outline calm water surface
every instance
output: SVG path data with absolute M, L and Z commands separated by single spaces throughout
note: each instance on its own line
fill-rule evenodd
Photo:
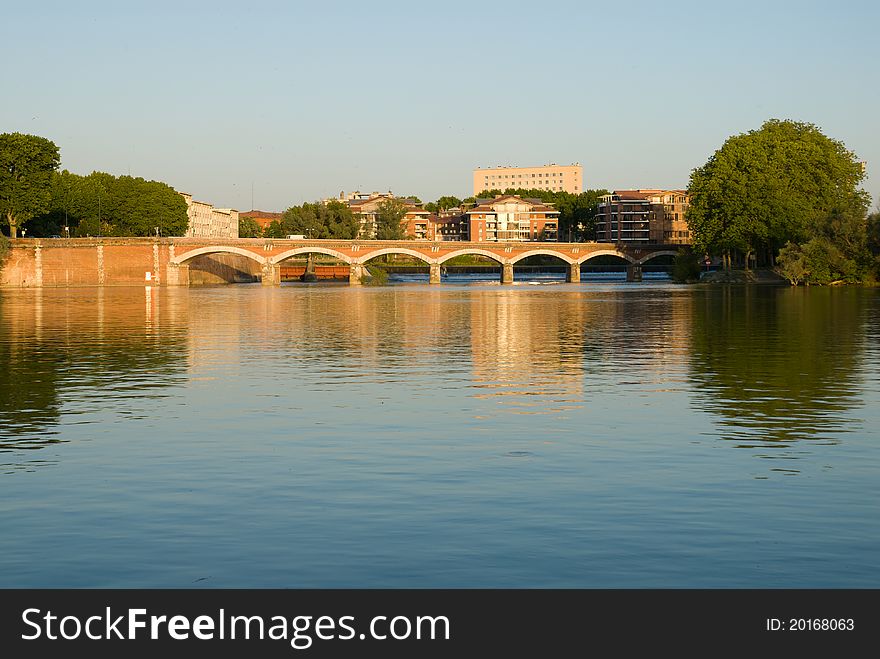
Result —
M 680 286 L 659 282 L 513 285 L 448 281 L 439 286 L 402 282 L 385 287 L 286 285 L 276 289 L 247 285 L 195 289 L 92 288 L 0 291 L 0 587 L 880 587 L 880 290 Z

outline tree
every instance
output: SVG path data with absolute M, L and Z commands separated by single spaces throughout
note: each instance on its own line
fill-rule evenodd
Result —
M 461 206 L 462 200 L 454 196 L 442 196 L 436 201 L 436 205 L 438 209 L 443 210 L 447 210 L 451 208 L 455 208 Z
M 262 237 L 262 228 L 256 221 L 256 220 L 250 217 L 240 217 L 239 222 L 239 238 L 257 238 Z
M 866 208 L 866 194 L 856 189 L 864 176 L 859 159 L 841 143 L 826 136 L 813 124 L 772 119 L 757 130 L 731 137 L 709 159 L 706 164 L 692 171 L 688 189 L 690 199 L 687 220 L 697 250 L 723 255 L 725 266 L 729 269 L 733 252 L 744 253 L 746 266 L 755 250 L 776 250 L 788 241 L 800 242 L 822 234 L 834 209 Z
M 188 227 L 187 206 L 185 199 L 171 187 L 164 183 L 125 176 L 110 179 L 107 219 L 109 226 L 108 234 L 119 236 L 149 236 L 153 235 L 182 236 Z
M 263 231 L 263 236 L 267 238 L 283 238 L 288 234 L 281 222 L 277 220 L 273 220 Z
M 407 207 L 405 203 L 399 199 L 395 198 L 386 200 L 377 205 L 376 220 L 376 239 L 381 240 L 397 240 L 404 239 L 406 235 L 405 225 L 403 221 L 407 212 Z
M 17 237 L 18 227 L 33 216 L 47 212 L 51 198 L 50 187 L 52 173 L 58 168 L 60 161 L 58 147 L 48 139 L 37 136 L 18 133 L 5 133 L 0 136 L 0 215 L 9 227 L 11 237 Z
M 701 268 L 699 259 L 697 255 L 688 245 L 679 249 L 673 263 L 671 278 L 677 283 L 687 283 L 697 281 L 700 279 Z
M 158 234 L 165 236 L 179 236 L 184 234 L 188 226 L 187 207 L 184 198 L 167 184 L 128 176 L 117 177 L 103 172 L 93 172 L 87 176 L 79 176 L 66 171 L 53 173 L 50 189 L 50 201 L 47 211 L 29 221 L 27 225 L 34 235 L 63 234 L 66 226 L 72 236 L 152 236 Z
M 324 204 L 320 202 L 307 203 L 289 208 L 283 213 L 281 222 L 286 235 L 303 235 L 309 238 L 320 239 L 339 239 L 348 240 L 356 238 L 360 229 L 360 224 L 347 204 L 335 200 Z
M 792 286 L 797 286 L 800 282 L 804 280 L 807 274 L 807 268 L 803 252 L 800 246 L 794 243 L 789 242 L 780 250 L 776 260 L 778 273 L 788 279 Z
M 871 255 L 873 275 L 875 280 L 880 279 L 880 209 L 868 216 L 866 222 L 867 226 L 866 231 L 867 236 L 866 240 L 869 253 Z

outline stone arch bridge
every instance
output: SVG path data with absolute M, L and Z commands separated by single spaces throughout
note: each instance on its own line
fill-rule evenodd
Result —
M 618 245 L 606 243 L 486 242 L 360 241 L 326 240 L 181 238 L 103 238 L 19 239 L 11 241 L 11 248 L 0 273 L 0 285 L 26 287 L 81 285 L 128 285 L 147 282 L 153 285 L 186 286 L 190 281 L 190 267 L 201 256 L 228 257 L 234 255 L 255 262 L 252 270 L 260 273 L 263 285 L 280 285 L 281 263 L 294 256 L 311 253 L 331 256 L 348 265 L 351 284 L 359 284 L 367 261 L 386 254 L 408 255 L 425 263 L 429 268 L 431 284 L 441 282 L 441 265 L 458 256 L 478 255 L 487 257 L 499 263 L 502 283 L 512 283 L 515 264 L 530 256 L 545 255 L 555 257 L 569 266 L 567 280 L 573 282 L 580 281 L 580 266 L 592 258 L 603 255 L 615 255 L 628 262 L 630 271 L 639 272 L 642 264 L 658 256 L 677 254 L 677 245 Z
M 622 246 L 606 243 L 556 243 L 512 242 L 508 243 L 385 241 L 288 240 L 276 239 L 243 239 L 228 241 L 190 239 L 176 243 L 168 263 L 168 284 L 185 284 L 187 263 L 198 256 L 226 253 L 236 254 L 256 261 L 261 267 L 263 285 L 280 285 L 280 268 L 284 261 L 295 256 L 312 253 L 332 256 L 350 266 L 350 283 L 359 284 L 367 261 L 387 254 L 408 255 L 424 262 L 429 268 L 429 283 L 441 283 L 441 265 L 456 257 L 468 255 L 484 256 L 497 262 L 501 269 L 501 283 L 513 283 L 513 265 L 531 256 L 544 255 L 555 257 L 568 264 L 567 281 L 576 282 L 580 280 L 580 266 L 591 258 L 603 255 L 617 256 L 637 267 L 658 256 L 677 254 L 677 246 L 661 245 Z

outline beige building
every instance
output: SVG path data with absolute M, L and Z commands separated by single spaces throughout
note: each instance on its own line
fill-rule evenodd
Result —
M 653 244 L 691 244 L 691 237 L 685 217 L 689 202 L 689 198 L 686 190 L 679 190 L 640 189 L 638 192 L 646 195 L 652 206 L 653 212 L 650 228 L 650 239 Z
M 188 237 L 202 237 L 239 238 L 239 213 L 236 209 L 222 208 L 214 208 L 211 204 L 193 200 L 191 194 L 180 192 L 186 201 L 187 205 L 188 227 L 184 235 Z
M 499 190 L 503 192 L 508 188 L 519 189 L 533 189 L 553 191 L 563 191 L 575 194 L 579 194 L 584 191 L 583 174 L 583 168 L 578 162 L 571 165 L 562 165 L 552 164 L 536 167 L 512 167 L 478 168 L 473 171 L 473 196 L 479 196 L 482 192 L 492 190 Z

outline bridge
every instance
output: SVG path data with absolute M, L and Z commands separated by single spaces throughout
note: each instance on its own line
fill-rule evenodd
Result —
M 577 283 L 580 279 L 580 265 L 592 258 L 603 255 L 618 256 L 633 265 L 641 265 L 657 256 L 677 254 L 677 247 L 661 245 L 618 246 L 606 243 L 464 242 L 366 241 L 251 239 L 230 241 L 205 240 L 205 245 L 191 238 L 187 243 L 179 242 L 174 245 L 174 252 L 168 263 L 168 284 L 176 281 L 179 285 L 186 281 L 185 271 L 187 262 L 200 255 L 224 253 L 237 254 L 256 261 L 261 266 L 263 285 L 280 285 L 280 265 L 288 259 L 305 254 L 324 254 L 350 265 L 350 283 L 359 284 L 367 262 L 383 255 L 407 255 L 423 262 L 429 267 L 429 283 L 436 284 L 441 282 L 441 265 L 459 256 L 484 256 L 496 261 L 501 268 L 501 283 L 513 283 L 514 264 L 529 257 L 540 255 L 555 257 L 568 264 L 567 281 Z
M 513 283 L 514 266 L 526 258 L 540 255 L 553 257 L 568 265 L 567 282 L 580 282 L 580 266 L 596 256 L 610 255 L 622 258 L 636 272 L 648 261 L 659 256 L 677 254 L 678 245 L 618 245 L 607 243 L 493 242 L 331 240 L 179 238 L 91 238 L 57 239 L 18 239 L 11 241 L 10 253 L 0 274 L 0 284 L 8 286 L 54 286 L 98 284 L 142 284 L 146 281 L 154 285 L 185 286 L 190 284 L 190 269 L 202 257 L 239 257 L 249 261 L 264 285 L 277 287 L 281 282 L 281 266 L 287 259 L 308 254 L 324 254 L 348 265 L 350 284 L 359 284 L 367 262 L 383 255 L 406 255 L 421 261 L 429 268 L 429 283 L 436 284 L 441 282 L 441 266 L 458 256 L 482 256 L 497 261 L 501 271 L 501 283 Z

